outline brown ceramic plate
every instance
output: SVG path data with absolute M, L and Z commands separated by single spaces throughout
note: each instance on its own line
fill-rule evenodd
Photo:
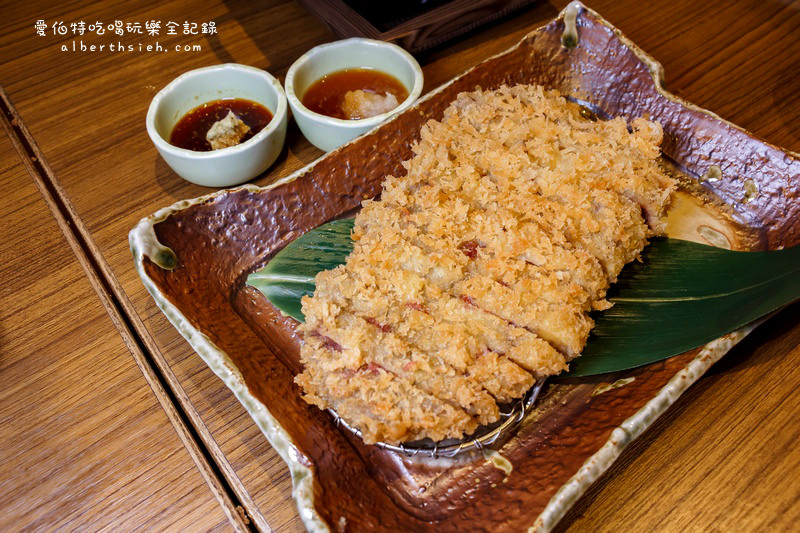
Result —
M 336 428 L 330 415 L 304 403 L 292 378 L 298 370 L 299 341 L 291 320 L 281 317 L 258 292 L 244 285 L 245 277 L 295 237 L 358 206 L 363 199 L 378 195 L 384 175 L 399 173 L 423 122 L 438 117 L 459 92 L 479 86 L 489 89 L 503 84 L 534 83 L 557 89 L 608 114 L 630 118 L 647 115 L 661 122 L 665 129 L 664 155 L 684 176 L 684 192 L 679 195 L 668 226 L 672 235 L 737 249 L 776 248 L 800 243 L 800 203 L 796 202 L 800 181 L 788 178 L 800 174 L 800 157 L 760 141 L 737 127 L 664 91 L 660 66 L 595 13 L 574 2 L 553 22 L 532 32 L 514 48 L 479 65 L 434 92 L 391 121 L 269 188 L 246 187 L 176 204 L 145 219 L 131 233 L 131 245 L 142 280 L 166 315 L 239 399 L 292 471 L 293 491 L 303 522 L 309 530 L 434 531 L 549 529 L 618 456 L 628 443 L 642 433 L 679 395 L 754 326 L 737 331 L 696 350 L 624 374 L 553 382 L 544 392 L 538 406 L 512 438 L 486 458 L 481 455 L 457 461 L 414 461 L 363 444 L 344 429 Z

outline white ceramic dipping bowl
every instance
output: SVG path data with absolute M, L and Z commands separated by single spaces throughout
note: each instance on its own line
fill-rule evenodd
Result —
M 285 94 L 278 80 L 264 70 L 239 64 L 223 64 L 190 71 L 176 78 L 156 95 L 150 105 L 146 119 L 147 132 L 161 155 L 170 167 L 179 175 L 190 182 L 209 187 L 226 187 L 249 181 L 264 171 L 276 160 L 284 145 L 288 115 L 288 108 Z M 266 107 L 273 115 L 271 122 L 253 137 L 238 145 L 208 152 L 199 152 L 176 147 L 167 142 L 173 127 L 189 111 L 207 102 L 229 98 L 242 98 L 256 102 Z
M 407 52 L 397 45 L 375 40 L 360 38 L 352 38 L 316 46 L 294 62 L 287 72 L 285 83 L 287 97 L 294 118 L 303 134 L 312 144 L 325 151 L 330 151 L 373 128 L 395 114 L 411 106 L 421 94 L 423 83 L 423 73 L 417 61 Z M 311 111 L 302 104 L 302 98 L 310 86 L 325 75 L 349 68 L 359 68 L 374 69 L 393 76 L 405 86 L 409 95 L 399 106 L 389 112 L 365 119 L 349 120 L 334 118 Z

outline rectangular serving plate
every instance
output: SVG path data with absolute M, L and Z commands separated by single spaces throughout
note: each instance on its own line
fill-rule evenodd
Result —
M 337 428 L 330 415 L 306 404 L 292 378 L 299 370 L 299 339 L 291 319 L 281 316 L 258 292 L 244 284 L 246 276 L 288 243 L 314 227 L 358 208 L 362 200 L 378 195 L 384 176 L 404 173 L 400 162 L 409 158 L 421 125 L 438 117 L 459 92 L 481 87 L 488 90 L 504 84 L 535 83 L 554 88 L 609 115 L 631 118 L 646 115 L 664 125 L 664 156 L 689 178 L 670 216 L 670 235 L 735 249 L 775 249 L 800 243 L 800 206 L 794 201 L 800 185 L 788 177 L 800 173 L 800 157 L 759 140 L 739 128 L 666 92 L 661 67 L 597 14 L 574 1 L 550 24 L 531 32 L 515 47 L 478 65 L 425 97 L 406 112 L 268 188 L 248 186 L 174 204 L 141 221 L 129 234 L 138 273 L 160 308 L 206 363 L 232 391 L 291 470 L 298 512 L 308 530 L 396 531 L 549 530 L 633 440 L 638 436 L 714 363 L 755 326 L 748 326 L 693 351 L 621 374 L 553 381 L 514 436 L 493 452 L 457 460 L 418 460 L 367 446 L 343 428 Z

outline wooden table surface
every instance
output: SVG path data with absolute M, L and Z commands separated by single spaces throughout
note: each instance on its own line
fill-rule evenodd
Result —
M 4 115 L 0 147 L 2 281 L 0 316 L 0 529 L 155 529 L 299 531 L 303 528 L 293 504 L 288 470 L 229 390 L 217 379 L 159 311 L 135 273 L 126 235 L 138 220 L 167 205 L 211 191 L 178 178 L 157 154 L 144 129 L 145 112 L 153 95 L 176 76 L 190 69 L 225 62 L 243 63 L 268 70 L 282 80 L 290 64 L 307 49 L 335 37 L 297 3 L 289 1 L 49 2 L 31 0 L 0 5 L 0 82 Z M 688 391 L 642 438 L 638 439 L 560 524 L 558 529 L 576 531 L 617 530 L 788 530 L 800 522 L 800 395 L 800 305 L 790 306 L 757 330 Z M 786 149 L 800 152 L 800 3 L 750 0 L 717 4 L 683 0 L 648 2 L 598 0 L 588 4 L 664 65 L 669 90 Z M 525 33 L 555 17 L 566 2 L 538 2 L 508 18 L 417 56 L 425 71 L 425 93 L 478 62 L 515 44 Z M 276 164 L 252 183 L 263 186 L 298 169 L 320 155 L 290 123 L 286 148 Z M 145 34 L 72 35 L 71 22 L 114 24 L 139 22 Z M 215 22 L 216 34 L 183 35 L 183 23 Z M 160 36 L 147 35 L 145 21 L 161 21 Z M 165 35 L 168 20 L 179 23 L 178 36 Z M 109 51 L 109 44 L 133 46 L 133 51 Z M 36 34 L 36 20 L 45 21 L 44 37 Z M 199 45 L 196 51 L 175 51 L 176 46 Z M 161 51 L 137 49 L 159 43 Z M 104 51 L 87 49 L 105 43 Z

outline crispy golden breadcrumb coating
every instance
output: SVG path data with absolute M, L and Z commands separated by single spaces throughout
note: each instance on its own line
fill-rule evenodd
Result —
M 629 125 L 621 118 L 608 121 L 588 121 L 562 95 L 536 86 L 521 85 L 461 94 L 446 110 L 441 121 L 429 121 L 422 129 L 412 158 L 404 163 L 407 175 L 387 177 L 380 200 L 364 202 L 353 232 L 355 246 L 345 265 L 317 275 L 315 296 L 303 300 L 305 342 L 301 354 L 304 370 L 296 379 L 310 404 L 332 409 L 361 431 L 365 442 L 399 443 L 424 438 L 459 438 L 499 418 L 498 405 L 522 396 L 538 378 L 559 373 L 582 351 L 593 323 L 588 312 L 609 307 L 604 295 L 625 264 L 637 258 L 650 237 L 663 231 L 665 211 L 675 184 L 657 166 L 662 132 L 659 124 L 638 118 Z

